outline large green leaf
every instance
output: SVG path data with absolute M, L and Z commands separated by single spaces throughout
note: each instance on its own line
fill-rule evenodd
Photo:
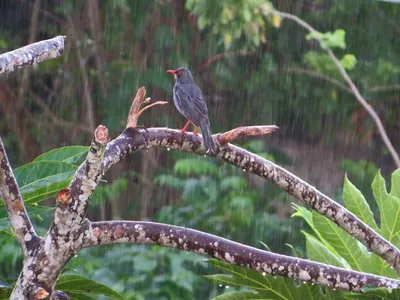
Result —
M 269 300 L 276 299 L 263 295 L 262 293 L 249 291 L 237 291 L 233 292 L 228 292 L 213 298 L 212 300 L 250 300 L 254 299 L 263 300 Z
M 88 146 L 66 146 L 68 147 L 64 147 L 52 150 L 37 157 L 34 161 L 34 162 L 45 161 L 60 161 L 69 163 L 76 164 L 82 159 L 87 152 L 89 148 Z
M 367 257 L 367 254 L 362 247 L 362 245 L 350 235 L 327 218 L 322 216 L 315 212 L 312 213 L 314 225 L 323 237 L 325 243 L 327 242 L 340 256 L 346 260 L 353 270 L 363 271 L 363 267 L 360 262 L 360 258 Z
M 26 208 L 31 219 L 32 219 L 37 216 L 54 209 L 53 207 L 40 206 L 36 205 L 31 205 L 27 204 L 29 205 L 25 205 Z M 10 228 L 10 223 L 9 219 L 7 215 L 7 212 L 4 206 L 0 206 L 0 232 L 2 232 Z
M 400 238 L 398 234 L 400 230 L 400 199 L 388 193 L 386 187 L 385 181 L 379 171 L 372 184 L 372 188 L 374 196 L 376 200 L 380 211 L 381 229 L 381 233 L 384 238 L 393 243 L 398 247 L 400 246 Z M 394 177 L 396 179 L 397 177 L 397 173 Z
M 395 197 L 400 198 L 400 168 L 398 169 L 392 173 L 391 180 L 391 190 L 390 194 Z
M 16 169 L 14 173 L 18 182 L 23 198 L 26 203 L 37 203 L 57 193 L 61 189 L 66 188 L 70 182 L 78 166 L 73 164 L 59 161 L 40 161 L 27 164 Z
M 351 269 L 348 263 L 341 257 L 333 253 L 320 241 L 316 238 L 305 232 L 303 232 L 306 238 L 306 246 L 308 258 L 314 261 L 320 262 L 339 267 L 347 269 Z
M 113 299 L 125 299 L 121 295 L 112 289 L 100 283 L 94 281 L 90 279 L 77 275 L 69 275 L 63 274 L 58 281 L 56 285 L 56 290 L 61 290 L 68 294 L 71 293 L 75 295 L 75 299 L 89 299 L 83 297 L 86 295 L 102 295 L 110 297 Z M 83 298 L 77 298 L 79 293 Z
M 358 217 L 364 222 L 371 227 L 376 231 L 379 232 L 379 228 L 377 226 L 373 217 L 373 214 L 367 202 L 362 194 L 348 179 L 346 174 L 344 182 L 343 197 L 346 208 L 348 209 Z
M 74 171 L 79 167 L 75 165 L 70 163 L 55 161 L 40 161 L 38 162 L 32 162 L 15 169 L 14 173 L 20 187 L 23 187 L 39 180 L 47 178 L 51 176 L 63 173 Z
M 222 274 L 210 275 L 205 277 L 221 285 L 228 286 L 238 286 L 256 290 L 258 294 L 265 298 L 249 298 L 252 299 L 323 299 L 324 297 L 320 287 L 307 284 L 303 284 L 297 287 L 292 279 L 271 276 L 249 269 L 233 265 L 213 259 L 211 259 L 207 262 L 215 267 L 230 273 L 230 275 Z
M 20 192 L 21 191 L 25 203 L 37 203 L 46 199 L 54 195 L 59 191 L 64 188 L 68 187 L 68 186 L 72 179 L 76 171 L 67 172 L 49 176 L 36 181 L 29 184 L 25 186 L 21 187 Z

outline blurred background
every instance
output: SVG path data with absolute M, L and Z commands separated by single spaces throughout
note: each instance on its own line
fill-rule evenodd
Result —
M 173 78 L 164 71 L 184 66 L 190 68 L 208 103 L 212 131 L 216 133 L 245 125 L 275 124 L 281 129 L 272 135 L 261 138 L 246 138 L 236 143 L 283 166 L 336 200 L 341 201 L 341 192 L 345 171 L 375 209 L 370 184 L 378 168 L 386 176 L 395 170 L 395 165 L 369 116 L 356 100 L 325 52 L 316 41 L 306 39 L 307 32 L 294 22 L 274 17 L 266 12 L 271 4 L 278 10 L 299 16 L 321 32 L 343 29 L 346 34 L 346 48 L 333 50 L 340 59 L 346 54 L 353 54 L 358 61 L 347 69 L 361 93 L 378 113 L 395 148 L 400 150 L 400 4 L 389 1 L 357 0 L 247 0 L 134 0 L 95 1 L 0 0 L 0 53 L 6 52 L 33 42 L 61 35 L 67 35 L 65 51 L 62 57 L 0 77 L 0 132 L 14 168 L 29 162 L 42 153 L 66 145 L 89 145 L 95 126 L 105 124 L 114 138 L 124 129 L 131 102 L 139 87 L 145 86 L 152 101 L 170 101 L 167 105 L 154 107 L 142 115 L 138 123 L 147 127 L 181 128 L 185 122 L 172 103 Z M 275 252 L 293 254 L 289 243 L 300 251 L 304 251 L 304 239 L 299 230 L 307 229 L 299 218 L 291 218 L 293 198 L 263 180 L 218 161 L 176 152 L 152 149 L 130 156 L 110 170 L 94 195 L 89 214 L 92 220 L 121 219 L 157 221 L 194 228 L 262 248 L 262 242 Z M 221 288 L 206 281 L 201 275 L 212 272 L 198 256 L 160 248 L 115 246 L 84 251 L 69 263 L 68 269 L 111 286 L 129 299 L 205 299 L 219 293 Z M 17 245 L 4 242 L 0 247 L 0 275 L 6 278 L 17 277 L 22 257 L 16 257 Z M 36 220 L 37 225 L 45 230 L 51 215 Z M 54 206 L 54 199 L 48 199 L 47 205 Z

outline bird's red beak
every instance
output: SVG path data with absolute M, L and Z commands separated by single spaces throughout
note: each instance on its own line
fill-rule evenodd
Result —
M 175 75 L 176 74 L 174 70 L 167 70 L 167 72 L 173 75 Z

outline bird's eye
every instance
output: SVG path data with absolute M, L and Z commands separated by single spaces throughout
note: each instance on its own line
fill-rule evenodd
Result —
M 183 74 L 181 73 L 183 72 L 179 71 L 175 73 L 177 74 L 176 75 L 179 77 Z

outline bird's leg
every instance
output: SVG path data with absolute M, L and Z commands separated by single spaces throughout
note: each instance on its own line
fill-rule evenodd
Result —
M 184 136 L 185 134 L 186 136 L 186 129 L 189 125 L 191 122 L 192 121 L 188 121 L 185 126 L 181 129 L 180 130 Z
M 194 135 L 197 136 L 198 136 L 198 133 L 197 132 L 199 127 L 195 126 L 195 128 L 193 132 Z

